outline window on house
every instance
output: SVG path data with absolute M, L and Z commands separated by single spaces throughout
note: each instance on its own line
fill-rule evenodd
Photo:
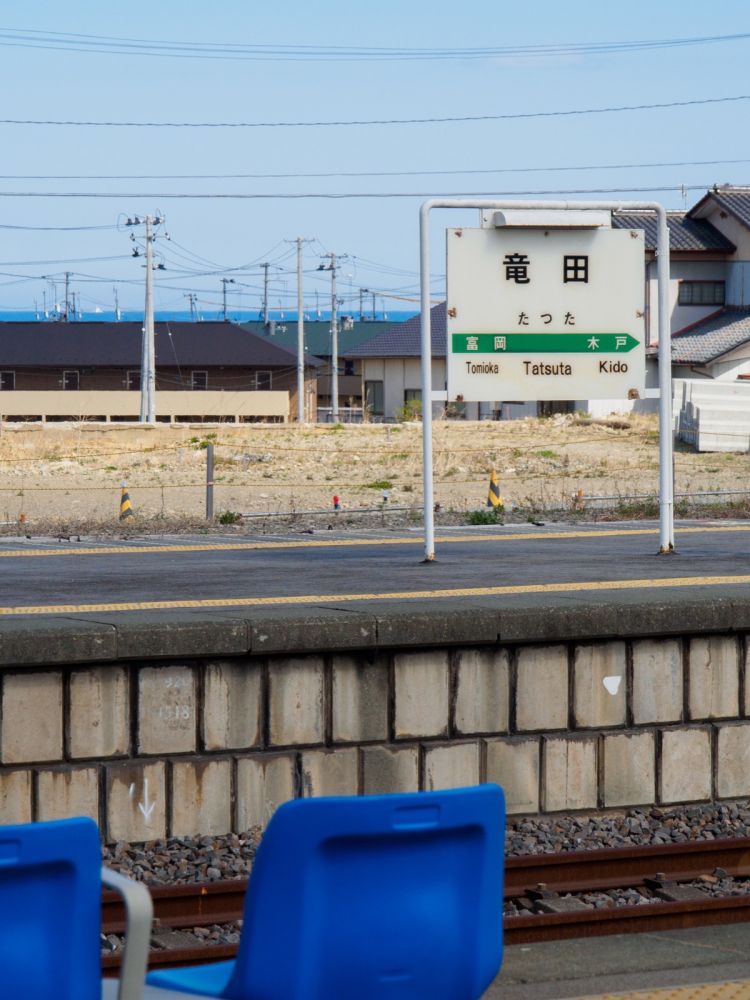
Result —
M 415 400 L 421 402 L 422 394 L 420 389 L 405 389 L 404 394 L 404 402 L 407 403 Z
M 140 370 L 128 370 L 126 373 L 126 388 L 128 391 L 140 389 L 141 377 Z
M 191 388 L 194 390 L 207 390 L 207 371 L 192 371 L 191 376 Z
M 271 371 L 258 371 L 256 374 L 256 390 L 261 391 L 266 391 L 271 390 L 272 384 L 272 375 Z
M 678 305 L 723 305 L 725 301 L 725 281 L 681 281 L 679 284 Z
M 15 389 L 15 371 L 0 371 L 0 390 L 11 391 Z
M 354 362 L 346 360 L 344 362 L 344 376 L 351 376 L 355 375 Z
M 365 381 L 365 405 L 369 413 L 374 416 L 384 416 L 384 384 L 382 380 L 372 381 Z
M 78 391 L 80 384 L 80 375 L 78 370 L 63 370 L 62 386 L 63 390 L 67 390 Z

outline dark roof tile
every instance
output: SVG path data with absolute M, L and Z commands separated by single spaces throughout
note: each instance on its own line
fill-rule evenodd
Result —
M 142 322 L 0 322 L 0 367 L 81 366 L 109 366 L 139 368 L 141 355 Z M 296 355 L 231 322 L 157 322 L 155 326 L 156 365 L 193 367 L 232 366 L 269 368 L 295 368 Z M 316 359 L 308 357 L 306 363 L 313 366 L 322 364 Z
M 678 213 L 668 213 L 668 226 L 671 251 L 715 252 L 732 253 L 737 247 L 708 222 L 702 219 L 693 219 Z M 657 241 L 657 218 L 653 213 L 624 212 L 613 214 L 612 220 L 613 228 L 624 229 L 644 229 L 646 249 L 655 252 Z
M 746 226 L 750 228 L 750 188 L 730 187 L 719 187 L 709 191 L 690 211 L 687 215 L 702 214 L 709 203 L 713 202 L 731 214 Z
M 704 364 L 716 359 L 750 340 L 750 309 L 726 308 L 718 313 L 693 326 L 685 332 L 674 336 L 672 340 L 672 357 L 674 363 Z
M 410 357 L 421 357 L 421 316 L 418 314 L 403 322 L 390 327 L 381 334 L 359 347 L 346 352 L 347 358 Z M 431 308 L 432 357 L 446 357 L 446 303 L 442 302 Z

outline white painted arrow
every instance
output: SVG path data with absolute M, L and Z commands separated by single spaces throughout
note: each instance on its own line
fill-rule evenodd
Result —
M 155 807 L 155 801 L 149 804 L 148 785 L 148 779 L 144 779 L 144 801 L 138 803 L 138 807 L 147 823 Z

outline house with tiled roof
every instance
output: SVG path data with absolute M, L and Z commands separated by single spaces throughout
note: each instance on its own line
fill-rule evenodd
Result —
M 18 418 L 36 416 L 46 419 L 74 415 L 129 419 L 139 411 L 142 322 L 31 322 L 0 322 L 0 416 Z M 265 414 L 274 395 L 275 414 L 284 420 L 295 417 L 297 405 L 297 359 L 296 354 L 231 322 L 156 322 L 154 340 L 157 419 L 169 419 L 169 414 L 157 409 L 162 403 L 189 420 L 231 415 L 236 419 L 252 419 L 254 414 Z M 311 420 L 316 414 L 316 373 L 322 362 L 307 355 L 304 361 L 305 408 Z
M 671 266 L 670 299 L 673 375 L 678 378 L 704 378 L 734 381 L 750 377 L 750 187 L 724 186 L 711 189 L 685 214 L 669 213 Z M 643 228 L 646 233 L 647 261 L 647 343 L 654 349 L 658 340 L 656 327 L 655 220 L 634 213 L 613 216 L 613 224 Z
M 410 401 L 421 400 L 421 316 L 417 315 L 392 326 L 346 355 L 361 363 L 363 376 L 363 397 L 369 417 L 376 420 L 391 419 Z M 488 401 L 484 403 L 469 402 L 452 405 L 448 415 L 471 419 L 506 419 L 537 414 L 537 404 L 520 401 Z M 447 327 L 446 304 L 442 301 L 431 308 L 432 384 L 434 390 L 446 389 L 446 359 Z M 433 412 L 436 417 L 444 412 L 444 403 L 433 402 Z
M 359 414 L 362 406 L 362 382 L 360 361 L 350 356 L 350 352 L 377 336 L 391 326 L 388 322 L 381 319 L 374 320 L 343 314 L 338 319 L 338 379 L 339 415 L 343 420 Z M 326 419 L 331 405 L 333 376 L 332 359 L 332 333 L 330 320 L 306 319 L 304 323 L 304 352 L 321 360 L 316 373 L 316 393 L 320 420 Z M 253 320 L 242 323 L 243 327 L 269 344 L 273 344 L 296 354 L 298 339 L 298 330 L 296 318 L 265 322 L 261 320 Z
M 707 378 L 731 381 L 750 379 L 750 187 L 720 187 L 710 190 L 686 215 L 686 220 L 709 225 L 721 232 L 734 246 L 733 252 L 727 255 L 712 275 L 714 282 L 714 301 L 703 305 L 702 314 L 686 323 L 673 323 L 672 355 L 674 375 L 685 378 Z M 704 292 L 710 296 L 710 290 L 704 287 Z
M 670 241 L 670 314 L 675 376 L 686 378 L 750 379 L 750 187 L 718 187 L 710 191 L 688 212 L 669 212 L 667 221 Z M 374 418 L 390 419 L 410 399 L 420 399 L 420 316 L 416 316 L 389 329 L 346 355 L 361 360 L 366 404 Z M 647 347 L 647 385 L 657 386 L 658 311 L 657 307 L 656 218 L 652 213 L 614 212 L 610 216 L 612 228 L 644 230 L 645 238 L 644 282 L 645 294 L 644 336 Z M 514 417 L 547 412 L 560 406 L 519 401 L 491 401 L 464 405 L 461 413 L 468 418 Z M 433 366 L 433 389 L 446 388 L 445 302 L 432 308 Z M 562 407 L 597 413 L 657 408 L 655 400 L 575 400 Z
M 667 218 L 670 241 L 670 306 L 671 328 L 674 334 L 712 315 L 725 303 L 727 263 L 735 258 L 738 248 L 734 241 L 707 219 L 694 219 L 682 213 L 669 212 Z M 643 229 L 645 236 L 646 261 L 645 266 L 646 344 L 654 348 L 658 342 L 658 330 L 656 240 L 657 220 L 652 213 L 614 213 L 612 217 L 613 228 Z

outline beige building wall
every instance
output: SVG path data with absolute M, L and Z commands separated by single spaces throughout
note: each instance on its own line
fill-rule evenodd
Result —
M 131 391 L 56 391 L 52 390 L 28 391 L 19 390 L 0 392 L 0 416 L 6 419 L 17 418 L 115 420 L 119 418 L 138 418 L 140 410 L 140 393 Z M 289 393 L 285 391 L 234 392 L 230 391 L 181 391 L 156 391 L 156 416 L 174 421 L 196 417 L 218 419 L 239 419 L 269 418 L 288 421 L 290 408 Z

